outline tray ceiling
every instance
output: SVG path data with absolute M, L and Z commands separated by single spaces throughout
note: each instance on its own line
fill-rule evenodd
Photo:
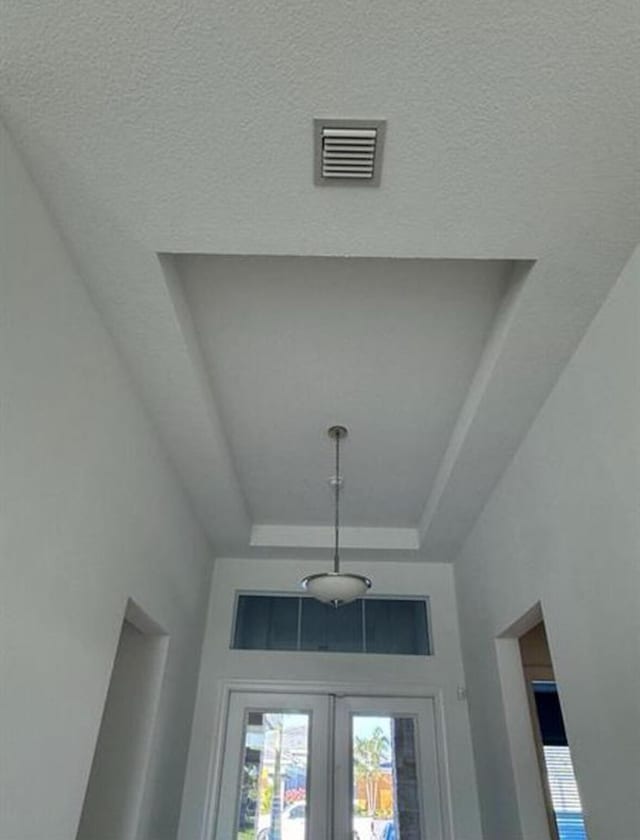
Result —
M 344 538 L 356 549 L 382 548 L 434 560 L 451 560 L 638 240 L 640 225 L 640 96 L 636 1 L 471 4 L 408 2 L 399 6 L 385 1 L 245 3 L 60 0 L 54 4 L 9 3 L 3 11 L 0 110 L 126 363 L 198 516 L 219 553 L 314 551 L 324 544 L 321 483 L 327 471 L 322 429 L 337 418 L 354 425 L 348 456 L 352 530 Z M 316 188 L 313 184 L 313 117 L 386 119 L 383 178 L 376 190 Z M 272 299 L 249 270 L 254 262 L 166 255 L 207 254 L 382 258 L 359 277 L 358 262 L 335 263 L 341 297 L 313 259 L 269 281 Z M 244 347 L 214 306 L 251 326 Z M 514 261 L 512 279 L 502 298 L 494 262 Z M 448 284 L 427 269 L 444 259 L 454 260 Z M 345 369 L 330 379 L 322 363 L 328 358 Z M 485 272 L 472 284 L 460 259 Z M 327 324 L 316 326 L 308 310 L 311 303 Z M 444 291 L 455 289 L 459 315 Z M 303 310 L 288 319 L 279 307 Z M 393 272 L 377 268 L 398 257 Z M 302 362 L 318 388 L 304 381 Z M 365 295 L 366 278 L 379 298 Z M 267 346 L 269 324 L 278 339 Z M 255 403 L 262 416 L 246 417 Z M 282 423 L 283 446 L 273 430 Z
M 340 258 L 182 256 L 176 262 L 213 391 L 252 518 L 255 523 L 302 525 L 331 524 L 332 508 L 327 479 L 332 473 L 333 450 L 324 432 L 332 422 L 346 423 L 351 433 L 344 446 L 344 467 L 347 479 L 343 500 L 344 522 L 351 526 L 417 528 L 456 420 L 477 366 L 512 266 L 502 261 L 416 260 Z

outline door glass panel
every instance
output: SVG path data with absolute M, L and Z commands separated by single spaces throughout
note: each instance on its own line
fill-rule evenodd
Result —
M 238 810 L 236 840 L 306 840 L 310 714 L 285 711 L 250 711 L 246 714 L 244 731 L 240 799 Z
M 413 717 L 354 714 L 352 720 L 352 821 L 353 837 L 357 840 L 421 840 L 421 820 L 419 798 L 415 721 Z

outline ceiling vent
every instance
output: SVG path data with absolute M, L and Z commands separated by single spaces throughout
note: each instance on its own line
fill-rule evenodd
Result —
M 314 124 L 314 183 L 320 186 L 378 186 L 380 182 L 382 155 L 386 121 L 359 120 L 315 119 Z

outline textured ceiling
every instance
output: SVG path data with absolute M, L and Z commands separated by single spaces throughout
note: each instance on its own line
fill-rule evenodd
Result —
M 571 232 L 574 236 L 598 212 L 603 223 L 630 192 L 624 164 L 632 163 L 638 72 L 635 44 L 639 11 L 635 2 L 462 3 L 442 2 L 256 2 L 152 2 L 148 0 L 59 0 L 46 4 L 23 1 L 4 5 L 4 96 L 8 119 L 26 119 L 30 130 L 66 158 L 86 187 L 105 201 L 135 236 L 156 250 L 225 253 L 368 253 L 410 256 L 538 257 Z M 314 190 L 311 169 L 311 119 L 324 116 L 376 116 L 389 120 L 382 190 Z
M 344 494 L 344 520 L 354 526 L 417 527 L 505 287 L 510 264 L 493 261 L 441 261 L 347 258 L 182 257 L 177 264 L 215 395 L 253 519 L 256 523 L 331 524 L 331 494 L 325 480 L 333 473 L 333 447 L 324 432 L 332 423 L 345 423 L 352 433 L 344 445 L 344 467 L 348 480 Z
M 450 560 L 638 239 L 640 100 L 639 10 L 635 0 L 529 3 L 375 2 L 193 2 L 21 0 L 3 5 L 0 51 L 0 108 L 131 370 L 196 508 L 220 551 L 245 548 L 252 520 L 174 264 L 155 252 L 515 259 L 536 260 L 528 273 L 523 269 L 499 315 L 434 480 L 420 527 L 424 555 Z M 388 125 L 382 186 L 376 190 L 315 189 L 312 184 L 311 120 L 315 116 L 387 118 Z

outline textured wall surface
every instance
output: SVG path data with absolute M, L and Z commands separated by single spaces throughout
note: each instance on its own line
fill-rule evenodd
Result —
M 110 340 L 7 136 L 0 133 L 0 271 L 2 304 L 0 308 L 0 380 L 2 389 L 0 496 L 2 535 L 0 567 L 0 709 L 0 836 L 5 840 L 69 840 L 75 836 L 127 598 L 133 598 L 169 635 L 169 648 L 153 738 L 147 788 L 144 792 L 140 840 L 169 840 L 175 836 L 190 730 L 211 562 L 209 549 Z
M 542 608 L 590 840 L 632 840 L 640 835 L 640 808 L 637 795 L 640 778 L 640 561 L 640 522 L 638 518 L 640 484 L 640 249 L 630 262 L 562 376 L 472 532 L 455 565 L 461 627 L 479 786 L 487 840 L 520 837 L 512 765 L 505 732 L 495 638 L 539 601 Z

